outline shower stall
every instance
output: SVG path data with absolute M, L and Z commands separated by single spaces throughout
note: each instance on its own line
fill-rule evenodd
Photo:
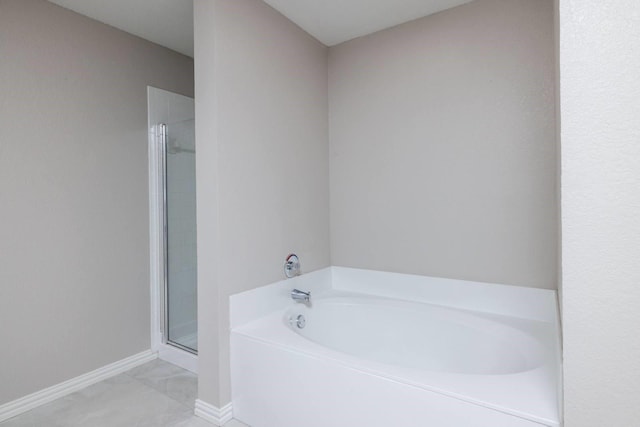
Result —
M 148 87 L 149 122 L 150 222 L 152 346 L 162 358 L 194 371 L 197 367 L 197 278 L 196 231 L 195 147 L 194 99 L 159 89 Z

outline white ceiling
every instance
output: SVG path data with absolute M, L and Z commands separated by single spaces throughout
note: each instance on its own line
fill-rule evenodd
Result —
M 263 0 L 327 46 L 332 46 L 348 40 L 390 27 L 472 1 L 473 0 Z M 193 0 L 48 0 L 54 3 L 112 26 L 187 55 L 193 57 Z
M 351 39 L 368 34 L 463 4 L 472 0 L 263 0 L 326 45 L 332 46 Z

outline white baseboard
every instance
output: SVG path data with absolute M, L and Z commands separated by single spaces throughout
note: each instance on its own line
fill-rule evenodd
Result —
M 148 362 L 157 358 L 157 353 L 147 350 L 90 372 L 15 400 L 4 404 L 0 406 L 0 422 L 11 418 L 47 403 L 96 383 L 124 372 L 132 368 Z
M 158 352 L 158 357 L 162 360 L 166 361 L 196 374 L 198 373 L 198 356 L 170 345 L 166 344 L 157 344 Z
M 226 423 L 231 420 L 233 416 L 232 411 L 232 403 L 229 403 L 221 408 L 218 408 L 199 399 L 195 400 L 195 415 L 217 426 L 222 426 Z

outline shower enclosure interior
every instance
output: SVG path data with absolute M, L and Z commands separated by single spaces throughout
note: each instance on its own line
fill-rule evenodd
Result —
M 148 91 L 149 121 L 149 158 L 150 178 L 152 314 L 152 339 L 162 358 L 164 354 L 168 360 L 183 365 L 174 358 L 185 358 L 184 353 L 197 354 L 197 289 L 195 158 L 194 102 L 192 98 L 150 87 Z M 185 368 L 195 370 L 192 365 Z

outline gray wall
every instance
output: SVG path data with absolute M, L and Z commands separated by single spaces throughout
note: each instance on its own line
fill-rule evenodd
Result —
M 0 404 L 87 372 L 149 348 L 149 270 L 146 85 L 151 85 L 193 96 L 193 61 L 189 58 L 41 0 L 0 0 L 0 223 Z
M 551 0 L 480 0 L 330 48 L 329 56 L 331 201 L 331 263 L 336 265 L 555 289 L 557 280 L 557 236 L 555 90 L 553 4 Z
M 637 0 L 608 1 L 605 8 L 599 0 L 560 1 L 560 61 L 562 165 L 563 302 L 565 427 L 637 426 L 640 418 L 640 338 L 638 332 L 640 321 L 640 112 L 640 17 Z
M 286 254 L 294 251 L 300 256 L 304 273 L 329 266 L 329 201 L 327 48 L 263 2 L 256 0 L 195 0 L 196 113 L 198 241 L 199 385 L 199 398 L 220 407 L 230 401 L 229 370 L 229 312 L 228 297 L 232 294 L 268 284 L 284 278 L 282 267 Z

